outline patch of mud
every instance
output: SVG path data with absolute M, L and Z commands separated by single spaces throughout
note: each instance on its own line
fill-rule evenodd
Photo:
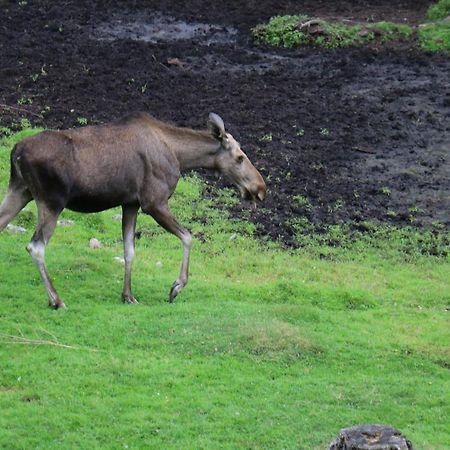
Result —
M 220 26 L 211 24 L 195 22 L 191 23 L 175 19 L 175 18 L 158 14 L 146 19 L 141 16 L 137 16 L 134 20 L 130 19 L 125 20 L 121 19 L 114 20 L 110 22 L 103 23 L 96 27 L 93 34 L 97 39 L 112 41 L 118 39 L 126 39 L 137 40 L 150 43 L 167 42 L 171 42 L 181 40 L 190 40 L 190 41 L 208 45 L 215 44 L 227 44 L 235 42 L 237 30 L 230 26 Z
M 206 67 L 208 71 L 215 72 L 233 74 L 256 74 L 261 75 L 273 70 L 282 63 L 283 58 L 277 56 L 255 51 L 241 53 L 238 61 L 232 58 L 222 57 L 212 53 L 201 57 L 193 56 L 187 57 L 185 61 L 187 70 L 198 73 L 204 72 Z
M 36 0 L 27 4 L 7 3 L 0 33 L 0 42 L 4 43 L 0 57 L 0 125 L 20 127 L 21 118 L 26 118 L 34 125 L 56 128 L 79 127 L 79 118 L 87 118 L 90 124 L 104 123 L 136 110 L 147 111 L 159 118 L 183 126 L 204 128 L 210 111 L 221 114 L 227 128 L 242 144 L 244 149 L 268 182 L 269 195 L 261 208 L 246 210 L 246 205 L 233 208 L 236 215 L 248 217 L 260 226 L 261 234 L 295 246 L 293 221 L 306 219 L 317 228 L 329 224 L 350 223 L 363 226 L 366 221 L 403 225 L 427 226 L 436 221 L 440 227 L 450 228 L 450 60 L 447 55 L 434 55 L 403 47 L 328 50 L 312 48 L 294 50 L 276 49 L 254 45 L 249 29 L 276 14 L 304 13 L 317 17 L 336 16 L 372 20 L 408 18 L 410 24 L 422 18 L 430 1 L 406 2 L 402 0 L 360 0 L 336 2 L 325 0 L 243 2 L 232 0 L 225 5 L 208 1 L 151 0 L 114 2 L 69 1 L 62 3 Z

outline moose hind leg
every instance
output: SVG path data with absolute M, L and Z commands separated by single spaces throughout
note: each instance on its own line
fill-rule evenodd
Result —
M 20 190 L 16 190 L 10 189 L 7 193 L 6 197 L 0 205 L 0 233 L 17 214 L 22 210 L 25 205 L 31 201 L 32 197 L 29 191 L 25 189 Z
M 138 302 L 133 296 L 131 288 L 131 276 L 132 264 L 135 252 L 135 231 L 138 208 L 138 206 L 130 205 L 124 205 L 122 208 L 122 228 L 124 251 L 125 269 L 124 280 L 124 284 L 122 296 L 124 303 L 137 304 Z
M 45 263 L 45 250 L 54 231 L 60 211 L 54 211 L 50 209 L 45 205 L 41 203 L 38 203 L 38 225 L 30 243 L 26 247 L 37 267 L 47 293 L 50 307 L 57 309 L 65 306 L 64 302 L 61 300 L 54 287 L 49 276 Z

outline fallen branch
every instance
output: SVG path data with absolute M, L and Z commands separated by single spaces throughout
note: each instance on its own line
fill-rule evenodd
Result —
M 319 19 L 311 19 L 305 22 L 301 22 L 297 25 L 298 29 L 303 30 L 301 29 L 312 27 L 310 26 L 321 25 L 322 23 L 323 22 Z
M 0 104 L 0 107 L 4 109 L 21 111 L 24 112 L 28 113 L 40 118 L 41 120 L 43 117 L 43 115 L 27 110 L 29 109 L 13 106 L 5 104 Z
M 156 56 L 153 54 L 152 53 L 152 58 L 154 61 L 155 62 L 165 68 L 166 70 L 171 71 L 173 70 L 169 67 L 165 65 L 161 62 L 157 60 Z
M 358 147 L 352 147 L 351 149 L 354 151 L 369 154 L 376 154 L 376 151 L 370 149 Z

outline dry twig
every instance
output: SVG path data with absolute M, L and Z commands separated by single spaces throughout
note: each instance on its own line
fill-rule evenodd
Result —
M 41 120 L 43 117 L 43 115 L 31 111 L 25 108 L 18 107 L 0 103 L 0 108 L 10 110 L 15 110 L 25 112 L 29 114 L 33 115 L 40 118 Z

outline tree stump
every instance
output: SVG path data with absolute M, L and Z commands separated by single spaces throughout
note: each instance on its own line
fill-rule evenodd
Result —
M 338 437 L 330 445 L 329 450 L 413 450 L 411 442 L 406 439 L 399 430 L 388 426 L 378 425 L 364 425 L 360 426 L 354 426 L 340 430 Z

